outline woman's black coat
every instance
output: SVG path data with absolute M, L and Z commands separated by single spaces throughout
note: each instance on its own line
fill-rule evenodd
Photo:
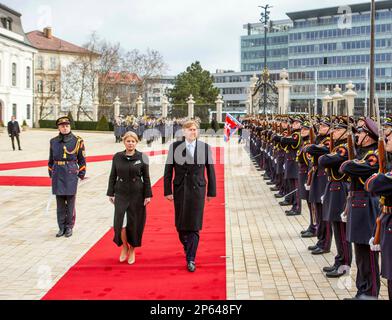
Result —
M 107 196 L 111 197 L 115 197 L 115 205 L 114 228 L 115 234 L 114 241 L 118 246 L 122 246 L 121 234 L 125 213 L 127 214 L 127 225 L 126 230 L 128 242 L 134 247 L 140 247 L 146 219 L 146 209 L 144 205 L 144 199 L 152 197 L 152 193 L 149 172 L 149 162 L 147 156 L 138 151 L 128 160 L 125 151 L 116 154 L 113 158 L 112 167 L 108 187 Z
M 175 223 L 178 231 L 198 231 L 202 230 L 206 191 L 208 197 L 216 197 L 216 180 L 211 147 L 201 141 L 197 141 L 194 157 L 193 159 L 186 148 L 186 141 L 179 141 L 174 143 L 170 147 L 168 157 L 165 168 L 164 179 L 164 192 L 166 196 L 173 194 L 175 207 Z M 207 173 L 208 185 L 204 174 Z M 173 181 L 173 173 L 176 174 Z M 174 190 L 171 186 L 174 185 Z

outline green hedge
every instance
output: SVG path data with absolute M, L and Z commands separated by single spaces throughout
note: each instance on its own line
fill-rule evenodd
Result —
M 73 127 L 71 128 L 75 130 L 92 131 L 96 131 L 98 122 L 90 121 L 75 121 Z M 56 129 L 56 121 L 54 120 L 39 120 L 40 129 L 41 128 L 45 128 Z M 106 131 L 112 131 L 114 130 L 113 125 L 112 123 L 109 123 L 109 129 Z
M 96 131 L 98 122 L 88 121 L 75 121 L 75 124 L 73 128 L 75 130 L 92 131 Z M 39 120 L 40 128 L 45 128 L 56 129 L 56 121 L 54 120 Z M 200 129 L 206 130 L 211 129 L 211 124 L 209 123 L 201 123 L 200 125 Z M 114 130 L 113 125 L 112 123 L 109 123 L 109 130 L 107 131 L 112 131 Z M 224 129 L 224 124 L 219 124 L 220 129 Z

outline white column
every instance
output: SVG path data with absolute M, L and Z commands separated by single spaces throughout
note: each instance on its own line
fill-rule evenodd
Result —
M 280 74 L 280 81 L 278 81 L 276 85 L 278 89 L 278 114 L 284 115 L 288 114 L 290 102 L 290 88 L 293 86 L 289 83 L 288 79 L 289 75 L 286 69 L 283 69 Z
M 340 88 L 338 84 L 337 84 L 334 89 L 334 95 L 332 96 L 333 102 L 333 114 L 336 115 L 338 114 L 338 102 L 344 98 L 341 93 L 342 89 Z
M 187 101 L 188 107 L 188 117 L 189 119 L 193 119 L 194 117 L 194 107 L 195 103 L 193 95 L 191 94 L 188 99 Z
M 120 116 L 120 109 L 121 103 L 119 98 L 118 96 L 115 98 L 115 102 L 113 103 L 114 107 L 114 119 L 118 119 L 116 118 Z
M 136 102 L 137 110 L 137 117 L 142 117 L 143 115 L 143 108 L 144 102 L 142 97 L 140 96 L 139 96 Z
M 222 118 L 223 114 L 223 105 L 224 103 L 222 95 L 219 94 L 216 101 L 215 100 L 217 111 L 217 119 L 216 119 L 218 123 L 222 123 L 223 122 Z
M 322 108 L 323 115 L 328 115 L 329 113 L 328 108 L 328 104 L 332 101 L 332 97 L 330 95 L 331 91 L 327 88 L 324 92 L 325 95 L 322 100 L 323 105 Z
M 350 82 L 346 85 L 347 91 L 342 95 L 345 97 L 347 105 L 349 117 L 354 115 L 355 99 L 357 97 L 357 93 L 352 89 L 355 89 L 355 85 L 353 85 L 352 81 L 348 81 Z
M 167 118 L 168 114 L 168 106 L 169 104 L 167 96 L 163 96 L 162 99 L 162 116 L 163 118 Z

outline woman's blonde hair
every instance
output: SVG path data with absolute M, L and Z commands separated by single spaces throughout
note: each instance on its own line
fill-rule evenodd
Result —
M 136 133 L 132 131 L 130 131 L 126 133 L 125 134 L 123 137 L 123 142 L 125 142 L 127 138 L 131 138 L 130 137 L 134 139 L 137 143 L 139 143 L 139 139 Z
M 189 120 L 185 122 L 182 127 L 184 129 L 188 129 L 192 127 L 193 126 L 195 126 L 198 130 L 199 128 L 199 126 L 196 121 L 192 120 Z

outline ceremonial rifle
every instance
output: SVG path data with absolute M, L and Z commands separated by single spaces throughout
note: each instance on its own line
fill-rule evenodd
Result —
M 385 139 L 383 129 L 381 125 L 381 117 L 378 98 L 376 95 L 375 100 L 375 107 L 377 115 L 377 121 L 379 134 L 378 145 L 379 170 L 380 175 L 381 174 L 385 174 L 386 172 L 386 158 L 385 143 Z M 373 244 L 375 245 L 379 245 L 380 244 L 381 234 L 381 222 L 384 215 L 385 214 L 382 214 L 377 218 L 376 223 L 376 230 Z M 384 205 L 383 196 L 380 201 L 382 205 Z

